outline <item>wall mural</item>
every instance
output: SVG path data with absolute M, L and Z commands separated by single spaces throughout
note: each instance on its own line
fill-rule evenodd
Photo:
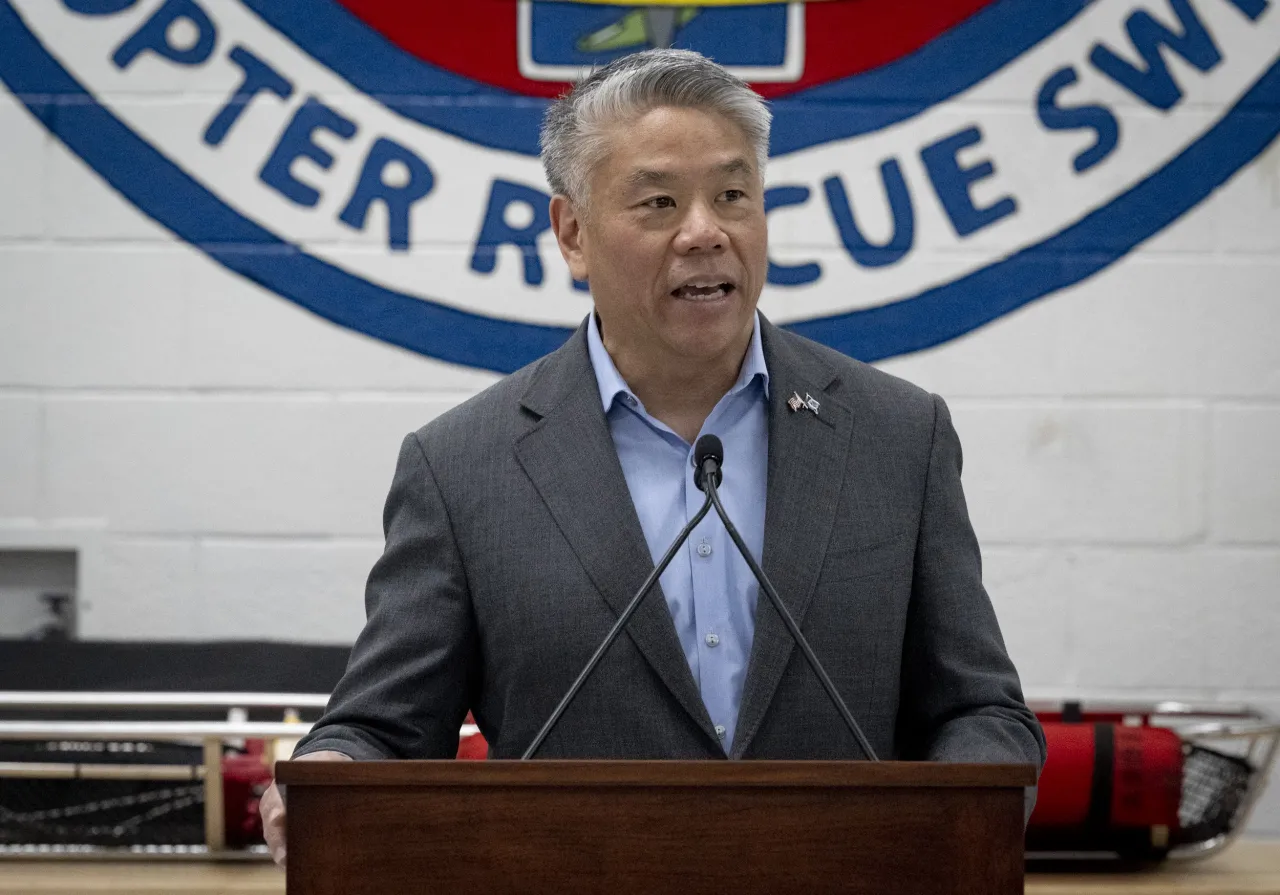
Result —
M 775 120 L 766 202 L 771 218 L 771 263 L 762 308 L 774 321 L 868 361 L 934 346 L 1093 275 L 1187 212 L 1263 150 L 1280 133 L 1280 11 L 1276 0 L 888 0 L 613 4 L 513 0 L 0 0 L 0 78 L 47 128 L 139 209 L 223 265 L 337 324 L 439 359 L 503 372 L 515 369 L 559 345 L 590 307 L 585 284 L 571 282 L 550 233 L 536 134 L 547 102 L 593 65 L 651 45 L 694 48 L 733 68 L 771 101 Z

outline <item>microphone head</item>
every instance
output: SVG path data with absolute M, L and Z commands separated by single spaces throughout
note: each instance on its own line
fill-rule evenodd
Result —
M 721 440 L 713 434 L 708 433 L 701 436 L 696 442 L 694 452 L 694 465 L 700 469 L 708 458 L 713 458 L 718 466 L 723 465 L 724 452 Z
M 695 484 L 702 491 L 706 491 L 704 479 L 708 470 L 713 474 L 715 486 L 718 488 L 722 481 L 721 467 L 723 463 L 724 455 L 723 445 L 718 437 L 710 433 L 702 435 L 697 441 L 694 450 Z

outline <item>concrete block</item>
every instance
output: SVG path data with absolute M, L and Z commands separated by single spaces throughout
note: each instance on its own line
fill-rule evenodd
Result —
M 1280 325 L 1280 302 L 1274 301 L 1275 284 L 1280 281 L 1280 262 L 1266 258 L 1182 258 L 1136 253 L 1091 279 L 1037 301 L 959 339 L 930 350 L 881 362 L 878 366 L 945 396 L 1252 397 L 1280 396 L 1280 354 L 1275 351 L 1273 334 Z
M 206 637 L 234 639 L 262 638 L 292 642 L 351 644 L 364 626 L 364 588 L 368 573 L 382 551 L 382 541 L 324 541 L 295 543 L 211 540 L 203 544 L 200 551 L 201 630 Z
M 1207 644 L 1207 681 L 1212 686 L 1234 689 L 1280 689 L 1280 654 L 1276 651 L 1280 640 L 1280 555 L 1280 544 L 1261 549 L 1209 548 L 1199 555 L 1198 578 L 1203 592 L 1193 596 L 1205 609 L 1201 633 Z
M 878 366 L 946 397 L 1050 396 L 1156 396 L 1179 397 L 1200 392 L 1206 307 L 1221 292 L 1219 276 L 1230 275 L 1218 265 L 1184 263 L 1171 258 L 1140 257 L 1123 261 L 1100 275 L 1036 301 L 961 338 L 926 351 L 881 362 Z M 1234 317 L 1226 317 L 1220 328 L 1235 333 Z
M 190 496 L 192 478 L 201 475 L 194 453 L 183 401 L 171 398 L 135 399 L 120 397 L 73 398 L 55 397 L 46 405 L 46 473 L 49 483 L 45 513 L 52 518 L 97 519 L 111 530 L 153 533 L 190 532 L 193 509 Z
M 1209 645 L 1204 628 L 1216 610 L 1215 601 L 1203 590 L 1198 557 L 1183 552 L 1168 550 L 1081 549 L 1072 553 L 1070 629 L 1072 671 L 1082 693 L 1111 688 L 1154 688 L 1165 692 L 1206 686 Z
M 246 279 L 229 272 L 199 255 L 188 266 L 200 275 L 188 277 L 184 288 L 193 334 L 189 359 L 192 381 L 199 386 L 221 388 L 373 390 L 472 393 L 496 381 L 496 375 L 431 359 L 336 325 Z
M 1280 353 L 1276 349 L 1275 333 L 1280 332 L 1280 302 L 1277 298 L 1277 286 L 1280 282 L 1280 255 L 1266 258 L 1224 259 L 1216 266 L 1217 288 L 1197 293 L 1197 300 L 1203 303 L 1203 363 L 1196 391 L 1205 395 L 1248 398 L 1280 398 Z M 1280 218 L 1275 228 L 1280 230 Z
M 1139 689 L 1199 701 L 1215 698 L 1209 694 L 1275 688 L 1280 680 L 1280 660 L 1276 659 L 1275 644 L 1280 637 L 1280 609 L 1275 599 L 1275 582 L 1280 579 L 1280 550 L 1227 550 L 1203 547 L 1188 551 L 1087 548 L 1074 551 L 1063 587 L 1070 590 L 1070 666 L 1082 694 Z
M 967 460 L 963 478 L 971 517 L 982 544 L 1061 542 L 1116 543 L 1182 543 L 1199 536 L 1204 526 L 1202 467 L 1206 425 L 1204 411 L 1191 405 L 1119 403 L 1106 405 L 955 401 L 951 409 Z
M 6 274 L 5 302 L 0 302 L 0 383 L 38 387 L 130 387 L 259 389 L 266 391 L 312 389 L 473 393 L 497 380 L 494 374 L 435 361 L 333 324 L 236 275 L 190 247 L 86 244 L 9 245 L 0 248 L 0 263 Z
M 1216 407 L 1212 414 L 1212 437 L 1210 483 L 1210 531 L 1213 541 L 1275 544 L 1280 541 L 1280 432 L 1280 407 L 1272 406 L 1239 407 Z
M 1128 257 L 1147 258 L 1154 256 L 1176 256 L 1186 260 L 1193 258 L 1209 260 L 1213 257 L 1224 219 L 1230 220 L 1238 213 L 1232 203 L 1222 201 L 1215 193 L 1206 198 L 1153 235 L 1132 251 Z
M 339 402 L 321 397 L 244 398 L 112 398 L 56 398 L 49 408 L 50 513 L 60 517 L 99 517 L 114 532 L 182 534 L 197 533 L 381 536 L 381 512 L 401 437 L 452 405 L 450 401 L 420 399 Z
M 1230 254 L 1249 254 L 1273 257 L 1280 253 L 1280 141 L 1277 141 L 1247 166 L 1239 171 L 1217 194 L 1217 201 L 1225 209 L 1217 222 L 1216 247 L 1221 251 Z
M 177 238 L 143 213 L 117 192 L 89 165 L 58 141 L 51 141 L 47 161 L 47 175 L 48 185 L 45 198 L 47 211 L 46 236 L 56 239 L 99 240 L 117 243 L 172 243 Z
M 191 266 L 182 249 L 53 245 L 11 245 L 0 249 L 0 264 L 6 275 L 5 301 L 0 302 L 0 383 L 41 388 L 76 387 L 103 388 L 151 386 L 180 387 L 188 385 L 188 352 L 187 305 L 183 283 L 190 278 Z
M 43 410 L 41 400 L 33 397 L 0 397 L 0 519 L 34 518 L 39 515 L 43 486 L 42 454 L 43 438 Z
M 362 520 L 358 531 L 352 523 L 342 524 L 343 515 L 331 516 L 336 526 L 333 530 L 360 536 L 382 538 L 382 512 L 403 437 L 459 403 L 453 398 L 422 398 L 405 396 L 366 400 L 356 397 L 339 399 L 332 410 L 333 422 L 327 435 L 333 467 L 339 472 L 331 475 L 330 498 L 340 514 L 353 514 L 358 509 Z
M 1024 690 L 1070 686 L 1069 622 L 1072 593 L 1070 584 L 1071 556 L 1067 550 L 997 547 L 983 550 L 985 585 L 994 606 L 1006 646 L 1018 672 Z
M 0 211 L 0 238 L 37 238 L 44 233 L 46 204 L 44 200 L 47 159 L 50 152 L 50 138 L 47 132 L 23 103 L 8 93 L 2 93 L 0 97 L 0 143 Z
M 200 593 L 197 588 L 196 549 L 193 539 L 104 538 L 94 574 L 83 577 L 80 601 L 80 634 L 85 639 L 123 640 L 200 640 L 208 637 L 204 628 Z

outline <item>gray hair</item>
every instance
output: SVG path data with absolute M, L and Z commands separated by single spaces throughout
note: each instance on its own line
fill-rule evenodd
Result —
M 563 194 L 585 210 L 590 174 L 606 152 L 604 133 L 606 126 L 632 118 L 662 105 L 715 111 L 739 126 L 756 152 L 757 170 L 762 177 L 768 155 L 771 115 L 763 99 L 740 79 L 697 52 L 674 49 L 653 49 L 618 58 L 584 79 L 547 109 L 540 134 L 542 163 L 553 193 Z

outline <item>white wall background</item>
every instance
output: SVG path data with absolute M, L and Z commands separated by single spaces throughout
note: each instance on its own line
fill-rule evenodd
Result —
M 71 547 L 80 551 L 79 628 L 85 638 L 156 639 L 259 638 L 346 644 L 362 625 L 362 581 L 381 549 L 380 512 L 401 436 L 493 380 L 491 375 L 434 362 L 335 327 L 227 272 L 136 211 L 6 95 L 0 93 L 0 547 Z M 1280 710 L 1280 142 L 1194 211 L 1106 272 L 945 346 L 882 366 L 946 397 L 966 448 L 965 484 L 986 560 L 987 583 L 1029 695 L 1239 700 Z M 1280 835 L 1280 783 L 1254 820 L 1252 832 Z

